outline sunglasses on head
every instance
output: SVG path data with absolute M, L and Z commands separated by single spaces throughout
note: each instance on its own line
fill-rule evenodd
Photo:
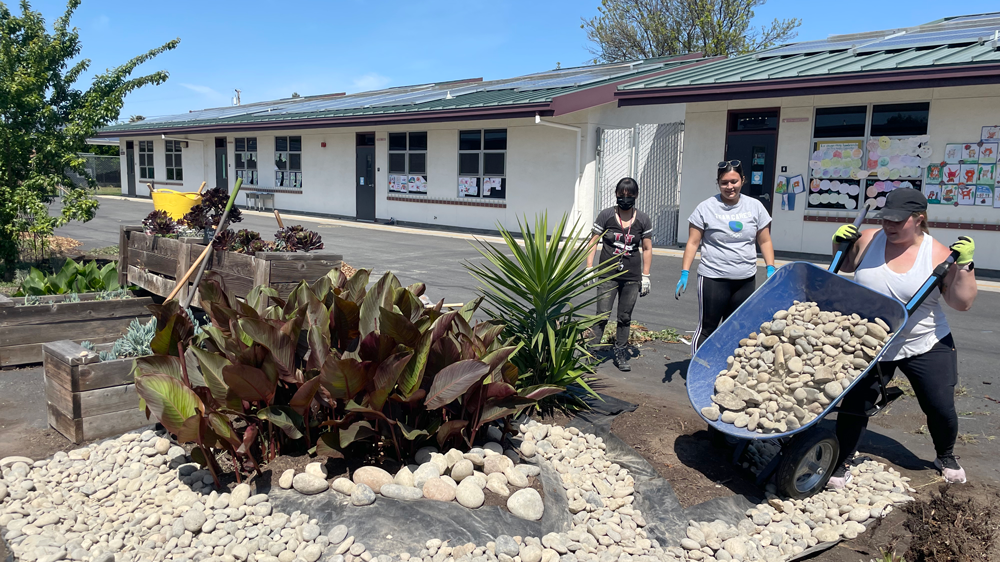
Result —
M 741 160 L 730 160 L 728 161 L 723 161 L 719 162 L 717 166 L 719 169 L 723 169 L 729 166 L 734 168 L 741 167 Z

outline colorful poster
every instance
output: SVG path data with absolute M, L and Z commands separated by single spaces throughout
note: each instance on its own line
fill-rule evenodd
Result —
M 959 178 L 958 183 L 967 184 L 975 184 L 978 171 L 978 165 L 974 164 L 965 164 L 963 163 L 960 168 Z
M 941 204 L 941 185 L 928 183 L 923 186 L 923 193 L 927 199 L 929 204 Z
M 427 194 L 426 180 L 426 176 L 408 176 L 408 192 L 413 193 Z
M 944 156 L 944 162 L 948 164 L 958 164 L 962 160 L 963 150 L 963 144 L 958 144 L 950 143 L 946 145 Z
M 483 196 L 486 197 L 491 196 L 494 192 L 498 192 L 502 190 L 502 178 L 484 178 L 483 192 Z
M 994 192 L 992 186 L 982 185 L 976 186 L 975 205 L 980 206 L 993 206 L 994 202 Z
M 867 168 L 880 179 L 923 178 L 923 168 L 929 165 L 933 150 L 929 143 L 929 137 L 925 135 L 915 137 L 899 138 L 882 137 L 869 139 L 867 146 L 868 151 Z
M 976 185 L 958 185 L 956 191 L 956 198 L 958 205 L 968 205 L 970 206 L 975 204 Z
M 788 180 L 786 176 L 779 175 L 777 179 L 774 192 L 780 194 L 787 192 Z M 813 191 L 817 191 L 820 180 L 818 179 L 814 179 L 813 182 L 816 187 Z
M 807 207 L 821 209 L 845 209 L 849 210 L 857 208 L 861 187 L 856 181 L 846 180 L 819 180 L 814 178 L 810 184 L 810 193 L 807 199 Z
M 829 142 L 819 141 L 814 144 L 814 151 L 811 156 L 809 164 L 811 177 L 818 178 L 847 178 L 856 177 L 857 170 L 861 169 L 864 163 L 862 145 L 862 141 L 837 141 Z
M 996 164 L 984 164 L 980 163 L 978 166 L 976 178 L 976 183 L 981 184 L 992 184 L 995 176 Z
M 478 197 L 478 178 L 473 178 L 459 177 L 459 197 Z
M 984 141 L 996 140 L 1000 140 L 1000 126 L 983 126 L 982 129 L 981 140 Z
M 943 166 L 942 171 L 942 182 L 952 184 L 961 182 L 960 173 L 961 175 L 961 165 L 957 164 L 948 164 Z
M 927 170 L 926 174 L 928 182 L 935 183 L 939 183 L 942 181 L 941 174 L 941 164 L 931 164 L 927 166 Z
M 873 210 L 881 209 L 885 204 L 886 195 L 894 189 L 909 188 L 917 189 L 923 191 L 922 180 L 906 180 L 884 181 L 869 179 L 867 185 L 865 192 L 865 203 L 873 207 Z
M 789 178 L 789 191 L 793 193 L 801 193 L 805 191 L 805 184 L 804 179 L 802 175 L 797 175 Z
M 763 171 L 751 171 L 751 185 L 762 185 L 763 181 Z
M 967 143 L 963 145 L 962 162 L 967 164 L 970 163 L 978 163 L 979 153 L 979 143 Z
M 992 142 L 994 143 L 986 143 L 984 142 L 980 148 L 979 163 L 983 163 L 988 164 L 997 162 L 998 153 L 998 149 L 1000 149 L 1000 143 Z
M 957 197 L 957 185 L 952 185 L 942 184 L 941 187 L 941 202 L 944 204 L 955 204 Z

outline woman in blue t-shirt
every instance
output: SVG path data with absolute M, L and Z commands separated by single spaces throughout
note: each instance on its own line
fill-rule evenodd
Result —
M 691 341 L 693 355 L 703 342 L 716 330 L 723 320 L 733 313 L 754 291 L 757 268 L 757 254 L 755 245 L 759 245 L 766 265 L 768 278 L 774 271 L 774 255 L 769 226 L 771 219 L 763 205 L 754 197 L 742 197 L 740 192 L 745 180 L 740 160 L 731 160 L 718 163 L 717 184 L 720 193 L 701 202 L 689 217 L 689 234 L 683 257 L 683 268 L 675 292 L 675 299 L 686 290 L 690 267 L 700 247 L 701 255 L 698 274 L 699 322 Z

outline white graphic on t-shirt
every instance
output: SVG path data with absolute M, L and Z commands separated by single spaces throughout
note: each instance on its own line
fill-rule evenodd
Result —
M 619 255 L 624 254 L 624 256 L 629 257 L 632 255 L 632 251 L 636 250 L 636 245 L 632 243 L 635 236 L 630 234 L 624 234 L 625 242 L 620 241 L 623 235 L 622 233 L 614 233 L 615 239 L 613 244 L 615 248 L 613 255 Z

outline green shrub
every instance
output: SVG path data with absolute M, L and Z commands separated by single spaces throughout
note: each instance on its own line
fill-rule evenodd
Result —
M 470 447 L 488 423 L 515 415 L 549 392 L 561 390 L 543 386 L 518 393 L 514 386 L 519 370 L 507 360 L 517 347 L 505 346 L 498 337 L 504 326 L 496 321 L 468 324 L 480 301 L 452 313 L 425 307 L 419 299 L 425 288 L 421 283 L 404 288 L 390 272 L 368 288 L 370 270 L 358 270 L 349 280 L 336 269 L 312 285 L 302 282 L 283 300 L 272 288 L 255 287 L 244 301 L 228 295 L 220 277 L 210 271 L 199 287 L 202 302 L 212 321 L 205 329 L 204 349 L 193 343 L 194 329 L 188 315 L 182 314 L 176 301 L 151 306 L 159 328 L 151 343 L 154 355 L 136 360 L 136 389 L 150 413 L 182 442 L 197 443 L 195 457 L 217 474 L 216 452 L 226 451 L 237 463 L 237 471 L 258 468 L 258 459 L 271 459 L 293 443 L 322 455 L 346 451 L 363 455 L 389 455 L 406 461 L 423 445 Z M 179 357 L 191 354 L 200 368 L 192 370 Z
M 51 275 L 47 275 L 35 268 L 31 268 L 28 274 L 22 281 L 19 289 L 13 296 L 40 295 L 50 295 L 121 290 L 118 280 L 118 271 L 115 262 L 109 263 L 102 267 L 98 267 L 95 260 L 82 265 L 71 259 L 67 259 L 60 271 Z
M 591 395 L 596 396 L 587 381 L 594 369 L 586 359 L 589 355 L 585 347 L 583 333 L 601 318 L 581 313 L 585 308 L 594 304 L 597 297 L 587 283 L 610 272 L 616 267 L 609 262 L 601 265 L 588 272 L 582 268 L 592 247 L 588 242 L 588 232 L 577 225 L 567 232 L 567 219 L 565 214 L 549 236 L 547 215 L 536 216 L 534 230 L 519 221 L 524 247 L 503 226 L 498 226 L 511 256 L 483 241 L 478 249 L 488 262 L 485 266 L 466 264 L 473 276 L 483 284 L 480 290 L 491 307 L 486 311 L 493 319 L 505 322 L 504 339 L 524 344 L 510 360 L 521 372 L 517 388 L 530 389 L 541 385 L 564 390 L 575 385 Z M 579 395 L 561 393 L 545 399 L 540 406 L 573 409 L 586 407 Z M 595 296 L 585 297 L 587 291 L 592 291 Z

